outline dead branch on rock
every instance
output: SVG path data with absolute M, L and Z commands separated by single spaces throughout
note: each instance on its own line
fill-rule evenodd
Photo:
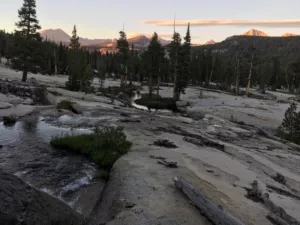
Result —
M 191 143 L 198 146 L 207 146 L 212 147 L 218 149 L 222 151 L 224 151 L 225 148 L 224 145 L 217 143 L 219 142 L 212 141 L 203 137 L 202 137 L 199 139 L 192 138 L 186 137 L 185 136 L 183 140 L 187 142 Z
M 271 222 L 276 224 L 279 225 L 289 225 L 288 223 L 276 215 L 271 213 L 271 215 L 270 213 L 267 217 Z
M 167 158 L 159 156 L 150 155 L 150 158 L 162 160 L 165 160 Z
M 164 159 L 160 160 L 158 160 L 157 163 L 161 164 L 169 168 L 178 168 L 178 163 L 173 161 L 168 161 Z
M 256 180 L 251 184 L 253 188 L 249 189 L 246 188 L 247 192 L 247 197 L 253 200 L 256 199 L 264 205 L 271 213 L 272 214 L 274 214 L 282 220 L 286 222 L 287 224 L 292 225 L 300 225 L 300 223 L 294 218 L 288 214 L 286 212 L 284 209 L 276 205 L 270 200 L 269 195 L 268 193 L 263 193 L 262 190 L 259 189 L 258 183 Z M 281 225 L 280 222 L 279 225 Z
M 135 123 L 139 123 L 142 121 L 135 119 L 121 119 L 120 122 L 125 123 L 131 123 L 129 122 Z
M 217 225 L 243 225 L 243 223 L 238 219 L 233 216 L 226 211 L 219 205 L 218 205 L 214 202 L 208 199 L 198 191 L 196 190 L 194 186 L 183 178 L 181 177 L 174 177 L 174 182 L 176 187 L 191 200 L 194 205 L 200 210 L 201 214 L 202 214 L 214 224 Z
M 154 145 L 162 147 L 171 148 L 178 148 L 174 143 L 169 141 L 169 140 L 164 139 L 160 139 L 156 141 L 155 140 Z
M 166 127 L 159 127 L 155 129 L 158 131 L 166 132 L 170 133 L 184 136 L 185 137 L 184 140 L 192 143 L 199 146 L 203 146 L 205 145 L 207 146 L 216 148 L 222 151 L 224 151 L 225 147 L 224 145 L 220 144 L 217 142 L 210 140 L 202 135 L 190 133 L 184 130 L 180 127 L 174 126 L 173 126 L 165 128 Z M 191 139 L 192 138 L 194 139 Z
M 285 190 L 281 188 L 276 187 L 271 185 L 267 185 L 267 188 L 273 191 L 274 191 L 279 194 L 287 196 L 293 198 L 300 200 L 300 196 L 299 196 L 295 194 Z
M 275 181 L 281 184 L 286 185 L 286 180 L 285 176 L 281 175 L 283 174 L 277 173 L 275 177 L 272 177 Z

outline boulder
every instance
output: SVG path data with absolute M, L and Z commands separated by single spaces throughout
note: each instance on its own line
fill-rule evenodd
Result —
M 201 120 L 205 117 L 206 113 L 202 110 L 198 109 L 195 110 L 189 109 L 187 111 L 187 116 L 195 120 Z
M 35 78 L 31 77 L 32 78 L 27 79 L 26 83 L 30 85 L 37 85 L 38 83 L 38 82 Z
M 177 107 L 186 107 L 190 104 L 186 101 L 177 101 L 176 104 Z
M 27 105 L 33 105 L 34 103 L 32 99 L 28 98 L 26 99 L 22 102 L 22 104 Z
M 84 225 L 84 218 L 78 213 L 70 208 L 69 206 L 57 199 L 28 185 L 14 175 L 8 174 L 0 170 L 0 197 L 1 201 L 0 208 L 0 218 L 1 224 L 12 224 L 35 225 L 50 225 L 54 224 L 75 225 Z
M 289 101 L 288 97 L 282 96 L 277 96 L 276 101 L 278 103 L 289 103 Z
M 13 99 L 9 101 L 9 103 L 14 105 L 21 104 L 24 100 L 24 99 L 17 97 L 15 98 L 13 98 Z

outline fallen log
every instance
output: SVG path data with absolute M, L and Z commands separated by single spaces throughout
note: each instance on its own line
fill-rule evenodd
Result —
M 226 211 L 219 205 L 203 196 L 200 192 L 195 189 L 195 187 L 183 178 L 181 177 L 174 177 L 174 182 L 176 187 L 187 196 L 206 218 L 216 225 L 244 225 L 241 221 L 230 214 Z
M 178 168 L 178 163 L 173 161 L 168 161 L 164 159 L 163 160 L 159 160 L 156 162 L 170 168 Z
M 272 214 L 270 214 L 266 217 L 272 222 L 278 225 L 289 225 L 288 223 L 276 215 L 271 213 Z
M 300 225 L 300 222 L 298 221 L 287 213 L 283 208 L 276 205 L 270 200 L 269 195 L 268 193 L 263 193 L 263 192 L 259 187 L 258 183 L 256 180 L 250 185 L 252 185 L 252 189 L 246 188 L 247 192 L 247 197 L 251 199 L 255 199 L 262 203 L 271 213 L 272 214 L 276 215 L 276 216 L 290 225 Z M 276 223 L 280 225 L 284 223 Z M 266 218 L 270 218 L 269 216 Z

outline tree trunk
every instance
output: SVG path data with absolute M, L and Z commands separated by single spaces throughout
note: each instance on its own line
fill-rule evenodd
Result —
M 159 96 L 159 92 L 160 86 L 161 78 L 162 77 L 158 76 L 157 87 L 157 96 Z
M 174 83 L 173 96 L 173 100 L 176 101 L 178 95 L 177 92 L 178 92 L 177 87 L 177 51 L 176 53 L 176 59 L 174 67 Z
M 214 202 L 208 199 L 198 191 L 196 190 L 194 186 L 183 178 L 181 177 L 174 177 L 174 182 L 176 187 L 191 200 L 194 204 L 206 218 L 216 225 L 244 225 L 241 221 L 230 214 L 226 211 L 219 205 L 218 205 Z
M 26 82 L 27 79 L 28 69 L 26 66 L 23 71 L 22 82 Z
M 215 66 L 215 58 L 213 58 L 213 61 L 211 70 L 210 74 L 209 83 L 211 83 L 211 80 L 214 72 Z
M 239 67 L 239 60 L 237 60 L 236 75 L 236 95 L 239 95 L 239 84 L 240 80 Z
M 249 98 L 250 88 L 252 74 L 253 62 L 254 55 L 252 54 L 250 66 L 249 75 L 248 79 L 248 83 L 246 91 L 246 96 L 248 96 Z
M 149 98 L 153 97 L 152 96 L 153 88 L 152 85 L 153 87 L 153 82 L 152 73 L 150 73 L 149 80 Z

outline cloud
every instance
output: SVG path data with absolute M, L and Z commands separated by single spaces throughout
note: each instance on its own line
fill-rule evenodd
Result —
M 193 26 L 235 26 L 250 27 L 254 26 L 259 27 L 300 27 L 300 19 L 295 19 L 293 20 L 180 20 L 176 21 L 176 26 L 185 26 L 189 23 Z M 155 26 L 174 26 L 174 21 L 172 20 L 144 20 L 139 22 Z

